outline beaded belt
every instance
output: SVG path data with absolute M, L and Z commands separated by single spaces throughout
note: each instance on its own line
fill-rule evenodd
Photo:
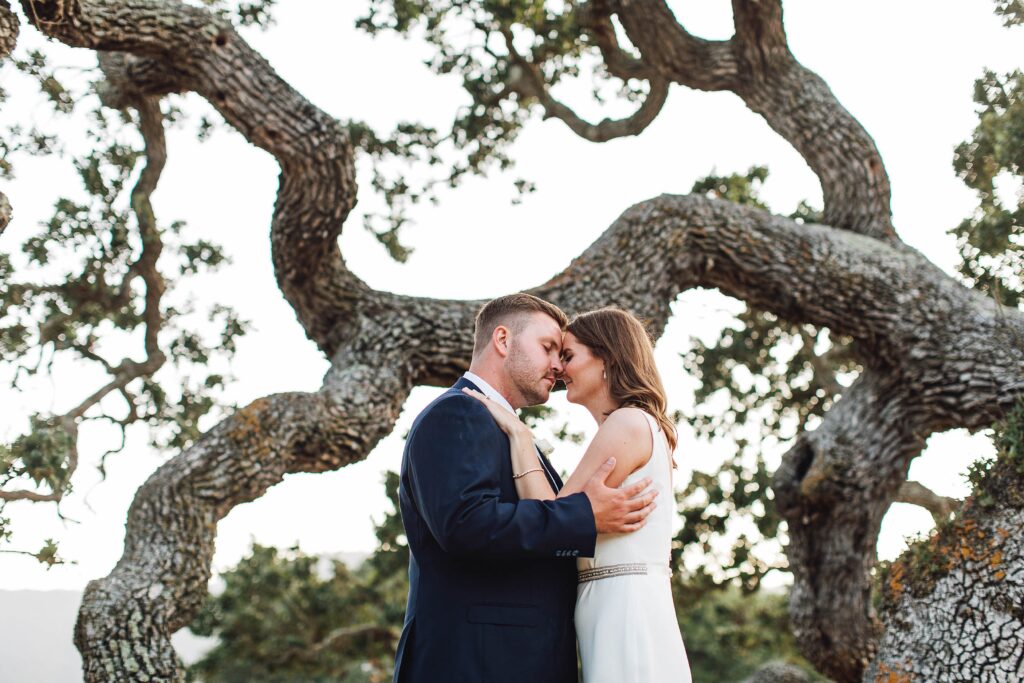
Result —
M 608 565 L 578 571 L 578 582 L 581 583 L 625 575 L 647 575 L 649 570 L 670 575 L 669 566 L 653 565 L 643 562 L 631 563 Z

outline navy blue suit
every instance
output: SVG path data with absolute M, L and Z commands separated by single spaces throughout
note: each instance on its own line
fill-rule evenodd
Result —
M 590 502 L 582 492 L 553 501 L 519 500 L 512 477 L 509 441 L 483 404 L 461 392 L 462 387 L 478 388 L 464 377 L 432 403 L 415 420 L 408 436 L 402 463 L 399 492 L 401 512 L 410 550 L 409 594 L 404 626 L 396 654 L 394 683 L 577 683 L 576 639 L 573 618 L 576 595 L 576 556 L 593 556 L 597 533 Z M 545 459 L 548 475 L 560 487 L 561 481 Z

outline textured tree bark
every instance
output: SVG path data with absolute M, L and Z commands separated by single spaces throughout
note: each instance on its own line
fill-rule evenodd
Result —
M 1015 435 L 1000 434 L 997 461 L 977 480 L 972 494 L 954 520 L 941 523 L 929 539 L 914 544 L 897 560 L 884 570 L 881 579 L 881 610 L 886 626 L 877 655 L 866 672 L 865 680 L 974 682 L 1024 680 L 1024 476 L 1024 445 L 1019 438 L 1024 429 L 1024 422 L 1015 426 Z
M 1024 681 L 1024 513 L 1021 509 L 1008 509 L 978 521 L 970 530 L 968 540 L 979 549 L 964 549 L 966 559 L 936 582 L 932 591 L 918 596 L 909 591 L 901 591 L 898 606 L 885 619 L 887 627 L 879 645 L 879 653 L 866 672 L 865 680 L 942 681 L 969 683 L 977 681 Z
M 13 12 L 8 0 L 0 0 L 0 58 L 6 57 L 14 50 L 19 32 L 20 26 L 17 16 Z
M 663 195 L 631 207 L 561 274 L 533 290 L 572 312 L 615 302 L 651 320 L 652 333 L 661 335 L 674 297 L 692 287 L 713 287 L 790 321 L 812 323 L 852 337 L 865 372 L 814 432 L 803 434 L 777 471 L 775 489 L 792 538 L 787 550 L 795 579 L 791 602 L 794 629 L 805 653 L 822 671 L 839 680 L 858 680 L 874 655 L 880 627 L 869 599 L 878 525 L 929 434 L 953 427 L 984 428 L 1024 390 L 1024 318 L 963 287 L 896 238 L 890 220 L 888 179 L 871 138 L 835 100 L 825 83 L 789 55 L 777 2 L 734 2 L 737 34 L 731 41 L 705 42 L 688 35 L 658 0 L 621 0 L 617 12 L 646 65 L 673 81 L 707 89 L 731 88 L 804 155 L 824 185 L 826 225 L 801 224 L 748 207 L 697 197 Z M 423 299 L 372 290 L 348 271 L 336 240 L 356 199 L 353 153 L 347 130 L 292 89 L 232 29 L 201 9 L 166 0 L 22 0 L 39 29 L 68 44 L 112 53 L 101 62 L 108 77 L 106 101 L 112 104 L 188 89 L 203 95 L 247 140 L 274 155 L 282 168 L 271 233 L 276 280 L 304 328 L 332 363 L 319 392 L 269 395 L 240 410 L 159 469 L 139 491 L 129 512 L 124 554 L 112 573 L 88 586 L 75 632 L 88 681 L 183 679 L 169 636 L 190 621 L 205 596 L 217 522 L 236 505 L 256 499 L 290 472 L 332 470 L 361 459 L 390 431 L 412 386 L 449 384 L 465 369 L 470 355 L 473 315 L 480 302 Z M 621 69 L 637 65 L 619 55 Z

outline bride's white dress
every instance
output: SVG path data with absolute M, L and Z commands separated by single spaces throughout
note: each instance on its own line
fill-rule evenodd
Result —
M 691 674 L 685 649 L 678 625 L 670 585 L 670 559 L 672 532 L 673 498 L 671 484 L 671 460 L 666 439 L 653 417 L 644 412 L 652 431 L 652 453 L 648 462 L 627 477 L 622 487 L 649 476 L 659 492 L 657 506 L 648 517 L 646 525 L 632 534 L 599 534 L 594 558 L 578 558 L 579 580 L 575 618 L 584 683 L 691 683 Z

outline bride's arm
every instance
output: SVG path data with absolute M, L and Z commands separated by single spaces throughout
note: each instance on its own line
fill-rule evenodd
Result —
M 608 416 L 589 445 L 582 459 L 558 495 L 564 497 L 583 490 L 588 481 L 608 458 L 615 457 L 616 461 L 614 469 L 605 482 L 608 487 L 617 487 L 635 470 L 647 463 L 650 457 L 653 445 L 650 426 L 641 410 L 627 407 L 617 409 Z
M 555 492 L 552 488 L 537 452 L 532 435 L 528 428 L 523 424 L 523 428 L 514 430 L 509 436 L 514 478 L 517 475 L 522 475 L 515 478 L 515 485 L 519 499 L 527 499 L 550 500 L 556 498 Z

